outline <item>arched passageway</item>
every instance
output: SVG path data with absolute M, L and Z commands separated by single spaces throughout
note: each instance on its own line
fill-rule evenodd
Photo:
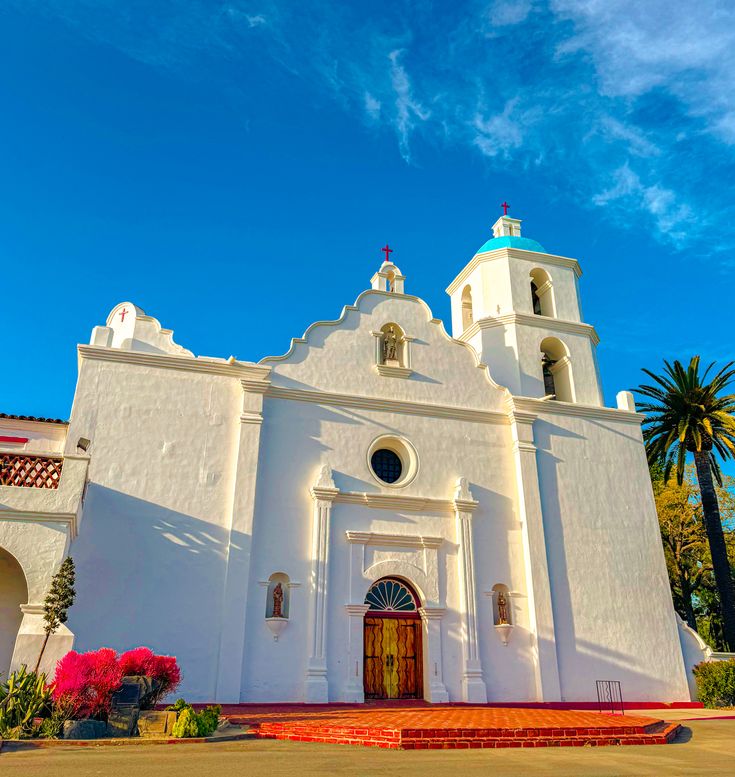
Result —
M 21 566 L 14 556 L 0 546 L 0 675 L 7 677 L 17 636 L 23 615 L 19 606 L 28 602 L 28 592 L 26 580 Z

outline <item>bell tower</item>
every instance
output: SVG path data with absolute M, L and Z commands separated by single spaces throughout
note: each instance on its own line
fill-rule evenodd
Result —
M 578 287 L 581 270 L 577 260 L 547 253 L 541 244 L 521 235 L 521 220 L 507 216 L 508 205 L 504 203 L 505 212 L 492 227 L 493 237 L 486 241 L 447 288 L 451 301 L 453 337 L 473 345 L 495 380 L 516 395 L 597 406 L 603 405 L 595 348 L 599 339 L 593 327 L 583 322 Z

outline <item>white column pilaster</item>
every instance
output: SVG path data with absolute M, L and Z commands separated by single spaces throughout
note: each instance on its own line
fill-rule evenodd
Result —
M 551 592 L 536 454 L 536 447 L 534 443 L 533 424 L 537 417 L 534 413 L 516 411 L 511 404 L 510 415 L 517 486 L 518 514 L 522 529 L 526 581 L 529 605 L 529 627 L 535 639 L 535 659 L 537 700 L 547 702 L 561 700 L 561 696 Z
M 329 466 L 325 465 L 311 491 L 313 503 L 312 534 L 312 565 L 310 585 L 310 655 L 308 661 L 305 682 L 305 702 L 310 703 L 324 703 L 329 701 L 326 646 L 327 636 L 327 592 L 331 510 L 334 499 L 340 491 L 335 487 Z
M 267 378 L 270 369 L 262 368 L 262 380 L 242 380 L 243 397 L 234 467 L 226 556 L 227 561 L 223 602 L 222 628 L 220 638 L 215 695 L 216 702 L 239 703 L 241 694 L 249 578 L 260 440 L 262 422 L 263 396 L 270 384 Z
M 466 479 L 461 477 L 458 481 L 454 499 L 458 551 L 459 576 L 462 598 L 462 622 L 464 661 L 462 680 L 463 702 L 484 703 L 488 700 L 479 653 L 479 641 L 477 627 L 477 610 L 472 533 L 472 514 L 478 504 L 473 498 Z
M 348 679 L 344 701 L 355 703 L 364 703 L 364 682 L 363 678 L 364 666 L 364 617 L 370 606 L 365 604 L 347 604 L 345 609 L 349 617 L 349 648 L 347 665 L 348 671 Z
M 419 613 L 423 622 L 425 667 L 424 672 L 424 698 L 431 703 L 447 703 L 449 699 L 448 692 L 443 682 L 443 657 L 441 631 L 441 622 L 446 610 L 438 607 L 424 607 L 419 609 Z

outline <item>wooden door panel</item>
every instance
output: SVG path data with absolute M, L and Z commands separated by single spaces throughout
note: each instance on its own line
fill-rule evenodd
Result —
M 386 618 L 366 617 L 364 624 L 364 685 L 365 697 L 373 699 L 404 698 L 422 698 L 422 675 L 421 622 L 416 619 Z
M 384 698 L 383 679 L 382 628 L 382 619 L 366 618 L 364 626 L 364 688 L 366 698 L 373 698 L 377 699 Z

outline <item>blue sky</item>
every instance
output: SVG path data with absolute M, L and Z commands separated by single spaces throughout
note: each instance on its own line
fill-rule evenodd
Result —
M 581 259 L 583 315 L 600 333 L 599 362 L 608 405 L 618 390 L 641 382 L 640 366 L 658 368 L 663 358 L 731 359 L 733 307 L 725 301 L 735 274 L 735 89 L 735 5 L 701 0 L 697 3 L 615 0 L 553 0 L 549 2 L 308 2 L 235 1 L 0 0 L 0 246 L 3 258 L 0 411 L 68 417 L 76 376 L 76 348 L 117 302 L 130 299 L 175 332 L 176 341 L 198 354 L 253 359 L 282 352 L 313 320 L 335 318 L 368 284 L 388 240 L 407 279 L 407 290 L 426 299 L 437 317 L 450 319 L 445 287 L 488 236 L 505 198 L 525 232 L 551 251 Z

